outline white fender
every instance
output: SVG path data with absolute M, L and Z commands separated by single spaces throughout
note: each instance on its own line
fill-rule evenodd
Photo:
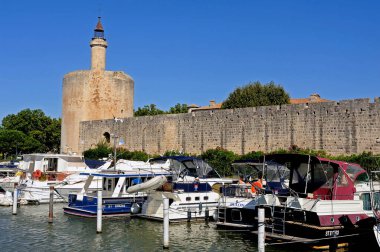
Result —
M 153 190 L 164 184 L 167 180 L 165 176 L 163 175 L 159 175 L 161 176 L 157 176 L 143 183 L 131 186 L 127 189 L 127 193 L 143 192 L 144 191 Z

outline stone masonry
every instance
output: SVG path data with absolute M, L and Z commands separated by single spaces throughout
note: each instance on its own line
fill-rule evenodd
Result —
M 253 151 L 262 151 L 266 152 L 279 149 L 288 149 L 291 145 L 318 150 L 324 150 L 331 154 L 351 154 L 369 151 L 380 155 L 380 99 L 376 98 L 373 103 L 368 99 L 345 100 L 338 102 L 330 102 L 274 106 L 221 110 L 202 111 L 183 114 L 179 114 L 124 118 L 123 122 L 111 120 L 100 120 L 84 121 L 80 123 L 79 141 L 81 151 L 91 148 L 104 138 L 105 133 L 119 135 L 124 141 L 123 147 L 129 150 L 141 150 L 151 154 L 162 154 L 168 150 L 181 150 L 187 153 L 198 154 L 210 149 L 221 147 L 232 151 L 238 154 L 243 154 Z

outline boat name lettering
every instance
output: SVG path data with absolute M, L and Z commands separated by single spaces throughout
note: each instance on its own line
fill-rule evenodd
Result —
M 339 236 L 339 230 L 329 230 L 331 231 L 326 231 L 325 236 L 328 237 Z
M 230 206 L 238 206 L 242 207 L 246 205 L 244 203 L 240 203 L 236 202 L 237 203 L 230 203 Z

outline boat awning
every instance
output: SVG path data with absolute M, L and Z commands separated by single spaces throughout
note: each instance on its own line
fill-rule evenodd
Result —
M 129 177 L 153 177 L 162 175 L 167 176 L 172 174 L 166 173 L 137 173 L 119 174 L 111 174 L 93 173 L 83 172 L 79 174 L 82 175 L 98 177 L 114 178 Z

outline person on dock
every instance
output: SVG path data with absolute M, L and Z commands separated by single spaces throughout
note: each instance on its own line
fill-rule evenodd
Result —
M 251 189 L 252 193 L 258 194 L 256 193 L 258 193 L 263 189 L 262 180 L 262 173 L 260 170 L 258 173 L 257 179 L 253 180 Z
M 244 180 L 244 176 L 242 175 L 240 175 L 238 184 L 243 185 L 241 184 L 245 184 Z

